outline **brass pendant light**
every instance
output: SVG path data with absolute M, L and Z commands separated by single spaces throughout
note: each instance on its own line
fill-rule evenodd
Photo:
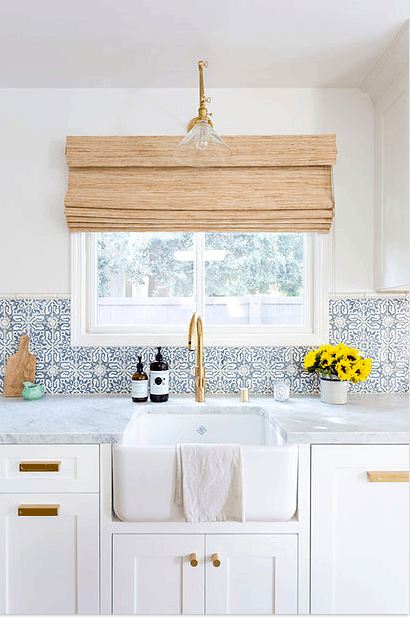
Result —
M 227 161 L 232 155 L 231 151 L 219 135 L 215 132 L 205 104 L 210 102 L 210 98 L 205 97 L 204 88 L 203 69 L 207 67 L 208 63 L 204 61 L 198 61 L 200 85 L 199 90 L 200 97 L 199 102 L 198 116 L 190 121 L 188 128 L 188 133 L 175 149 L 173 155 L 175 161 L 181 164 L 189 166 L 200 167 Z

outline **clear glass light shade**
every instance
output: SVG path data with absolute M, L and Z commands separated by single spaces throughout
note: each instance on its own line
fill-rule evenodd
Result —
M 218 135 L 207 120 L 198 120 L 191 130 L 175 149 L 173 155 L 175 161 L 188 166 L 208 166 L 220 162 L 224 162 L 230 159 L 232 155 L 230 148 L 225 143 Z

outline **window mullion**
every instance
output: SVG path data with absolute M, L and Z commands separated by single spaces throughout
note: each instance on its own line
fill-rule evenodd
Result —
M 199 232 L 195 234 L 195 280 L 196 302 L 196 310 L 204 320 L 205 312 L 205 233 Z

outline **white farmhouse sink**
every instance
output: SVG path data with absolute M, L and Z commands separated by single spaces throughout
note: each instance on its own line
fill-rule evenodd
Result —
M 141 407 L 131 420 L 124 434 L 123 444 L 113 446 L 113 469 L 114 511 L 119 518 L 126 521 L 183 521 L 182 511 L 174 504 L 175 445 L 179 443 L 234 443 L 242 445 L 243 461 L 245 517 L 247 521 L 285 521 L 291 518 L 296 510 L 297 466 L 297 445 L 286 445 L 278 429 L 262 407 L 247 404 L 233 405 L 219 404 L 212 402 L 201 404 L 189 402 L 182 402 L 153 409 L 153 404 Z

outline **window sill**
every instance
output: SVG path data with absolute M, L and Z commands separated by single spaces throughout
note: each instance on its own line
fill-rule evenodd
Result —
M 301 346 L 319 346 L 326 340 L 326 334 L 303 333 L 299 334 L 273 334 L 269 337 L 266 333 L 229 333 L 225 332 L 218 334 L 207 333 L 205 327 L 204 338 L 204 346 L 209 347 L 215 346 L 234 347 Z M 188 328 L 185 333 L 172 334 L 161 334 L 157 332 L 140 334 L 136 333 L 72 333 L 71 346 L 108 346 L 112 347 L 141 346 L 154 346 L 159 345 L 183 347 L 187 345 Z

